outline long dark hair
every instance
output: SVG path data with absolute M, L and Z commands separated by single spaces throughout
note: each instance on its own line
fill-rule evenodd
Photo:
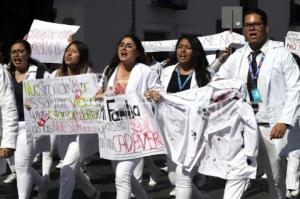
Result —
M 119 41 L 117 45 L 117 48 L 115 49 L 115 53 L 109 65 L 104 72 L 104 74 L 107 79 L 108 80 L 111 76 L 115 70 L 115 68 L 119 65 L 120 61 L 119 57 L 118 56 L 118 47 L 124 38 L 131 38 L 133 41 L 139 54 L 140 55 L 136 58 L 135 63 L 144 63 L 146 62 L 145 51 L 140 40 L 137 36 L 129 34 L 124 35 Z
M 79 58 L 79 63 L 78 63 L 76 68 L 73 68 L 76 70 L 71 71 L 75 74 L 82 74 L 86 73 L 88 69 L 90 64 L 89 61 L 89 53 L 88 48 L 83 42 L 79 41 L 72 41 L 66 48 L 64 54 L 65 57 L 65 55 L 70 46 L 74 44 L 77 48 L 79 52 L 80 57 Z M 68 66 L 66 65 L 64 57 L 63 57 L 62 67 L 58 70 L 58 76 L 67 76 L 68 74 Z
M 35 66 L 43 68 L 44 70 L 49 72 L 49 71 L 46 66 L 46 65 L 42 63 L 35 59 L 31 58 L 31 53 L 32 51 L 31 46 L 29 42 L 25 40 L 15 40 L 17 41 L 13 42 L 10 48 L 10 50 L 12 46 L 16 44 L 22 44 L 27 52 L 28 52 L 29 56 L 27 69 L 28 69 L 30 65 L 35 65 Z M 12 61 L 10 61 L 9 67 L 9 71 L 13 76 L 14 72 L 15 74 L 16 68 Z
M 205 52 L 201 43 L 197 37 L 190 35 L 188 35 L 184 34 L 186 35 L 181 35 L 177 42 L 175 50 L 175 53 L 171 56 L 166 65 L 168 66 L 171 65 L 178 63 L 177 57 L 176 54 L 176 50 L 181 40 L 186 39 L 188 40 L 191 45 L 192 49 L 192 56 L 191 63 L 195 66 L 194 70 L 196 75 L 196 81 L 198 86 L 200 87 L 204 86 L 209 82 L 211 78 L 210 74 L 207 70 L 208 65 L 209 65 L 206 57 Z

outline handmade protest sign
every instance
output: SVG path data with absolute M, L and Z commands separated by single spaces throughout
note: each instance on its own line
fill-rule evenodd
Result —
M 30 80 L 25 81 L 23 85 L 24 105 L 25 107 L 24 112 L 27 132 L 31 133 L 35 136 L 54 134 L 64 135 L 69 134 L 87 134 L 98 133 L 100 131 L 99 121 L 102 117 L 101 110 L 101 106 L 100 102 L 96 101 L 94 97 L 97 90 L 97 78 L 95 74 L 83 74 L 85 75 L 80 75 L 64 77 L 59 77 L 46 79 Z
M 244 36 L 234 32 L 228 31 L 224 31 L 224 32 L 216 34 L 199 37 L 198 38 L 201 42 L 205 51 L 210 51 L 223 50 L 230 45 L 231 47 L 238 48 L 244 45 L 245 44 L 245 40 Z M 175 50 L 175 46 L 177 42 L 177 40 L 163 40 L 161 41 L 144 41 L 142 42 L 144 49 L 145 47 L 145 52 L 164 52 L 166 51 L 171 52 Z
M 30 29 L 28 36 L 27 41 L 31 44 L 32 52 L 31 56 L 41 62 L 46 63 L 62 63 L 64 51 L 67 46 L 69 42 L 69 38 L 79 30 L 79 26 L 71 25 L 60 24 L 47 22 L 39 20 L 34 20 Z
M 106 125 L 103 129 L 103 131 L 98 134 L 99 140 L 99 150 L 101 158 L 112 160 L 123 160 L 137 158 L 159 154 L 165 154 L 166 150 L 164 141 L 156 120 L 148 103 L 144 101 L 144 99 L 135 94 L 131 94 L 129 95 L 115 96 L 107 97 L 103 103 L 105 115 L 107 121 Z
M 300 32 L 288 31 L 285 42 L 285 48 L 289 50 L 291 52 L 299 56 L 300 56 Z

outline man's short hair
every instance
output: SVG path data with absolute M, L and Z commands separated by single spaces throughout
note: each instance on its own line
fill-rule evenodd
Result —
M 267 25 L 268 21 L 267 20 L 267 16 L 266 12 L 258 8 L 254 8 L 256 9 L 251 9 L 246 11 L 243 16 L 243 21 L 245 20 L 245 16 L 247 15 L 254 14 L 260 15 L 262 21 L 264 25 Z

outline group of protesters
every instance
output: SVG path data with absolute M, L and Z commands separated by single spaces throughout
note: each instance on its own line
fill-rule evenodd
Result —
M 147 60 L 144 48 L 139 38 L 130 34 L 123 36 L 117 45 L 116 51 L 110 63 L 104 70 L 98 89 L 94 91 L 96 100 L 100 101 L 109 96 L 126 95 L 135 93 L 144 98 L 155 114 L 167 146 L 166 159 L 169 179 L 174 189 L 172 193 L 177 199 L 208 198 L 193 182 L 194 177 L 215 176 L 226 180 L 223 199 L 243 199 L 253 180 L 265 173 L 267 177 L 270 199 L 280 199 L 296 197 L 299 193 L 300 139 L 299 116 L 300 94 L 300 76 L 299 67 L 293 55 L 279 42 L 270 40 L 267 35 L 269 28 L 266 13 L 258 8 L 244 12 L 243 29 L 247 43 L 229 56 L 229 49 L 225 49 L 213 63 L 209 65 L 202 44 L 196 36 L 182 35 L 177 41 L 174 55 L 161 63 L 155 62 L 150 64 Z M 24 112 L 23 85 L 24 80 L 54 78 L 94 73 L 90 65 L 88 47 L 82 41 L 71 41 L 65 50 L 62 62 L 52 74 L 45 65 L 31 58 L 31 45 L 25 40 L 18 40 L 11 45 L 9 65 L 0 64 L 0 107 L 2 118 L 2 136 L 0 154 L 1 158 L 7 158 L 12 172 L 16 174 L 18 195 L 19 199 L 30 199 L 33 184 L 39 189 L 36 198 L 46 198 L 49 190 L 59 187 L 59 199 L 71 199 L 75 185 L 84 192 L 87 197 L 93 199 L 101 198 L 101 191 L 96 189 L 84 171 L 84 160 L 99 151 L 97 134 L 34 136 L 26 131 Z M 125 160 L 111 160 L 115 175 L 116 199 L 129 199 L 133 195 L 137 198 L 144 199 L 151 198 L 144 189 L 140 180 L 144 164 L 150 167 L 152 177 L 158 181 L 158 175 L 151 156 L 143 158 L 133 158 Z M 50 178 L 50 169 L 55 148 L 62 162 L 58 183 Z M 32 167 L 34 157 L 42 152 L 42 174 Z M 195 105 L 204 108 L 195 110 Z M 211 111 L 216 106 L 221 109 Z M 165 111 L 175 111 L 172 115 Z

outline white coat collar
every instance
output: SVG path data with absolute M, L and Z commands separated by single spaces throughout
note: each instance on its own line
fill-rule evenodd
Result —
M 264 92 L 268 92 L 271 75 L 273 64 L 274 55 L 273 57 L 271 53 L 274 48 L 282 47 L 283 46 L 281 42 L 271 41 L 273 40 L 267 40 L 260 50 L 261 50 L 265 57 L 261 67 L 258 79 L 258 83 L 257 85 L 259 90 Z M 246 47 L 245 45 L 245 49 L 242 60 L 243 65 L 240 70 L 239 75 L 240 79 L 241 79 L 245 82 L 247 82 L 247 78 L 249 66 L 249 60 L 248 58 L 251 52 L 253 52 L 248 44 Z
M 195 88 L 199 87 L 198 86 L 197 84 L 195 71 L 193 69 L 192 79 L 191 80 L 190 89 Z M 178 66 L 178 62 L 176 65 L 176 69 Z
M 265 55 L 266 55 L 269 49 L 270 45 L 270 40 L 267 39 L 266 41 L 260 49 L 261 52 Z M 245 53 L 246 57 L 249 57 L 252 52 L 255 52 L 250 48 L 249 43 L 246 48 L 246 52 Z
M 136 64 L 132 69 L 132 71 L 130 73 L 126 88 L 125 93 L 127 94 L 136 91 L 139 84 L 139 82 L 141 78 L 139 78 L 142 74 L 142 69 L 140 64 Z M 108 88 L 110 87 L 114 87 L 114 84 L 116 76 L 118 69 L 119 66 L 118 66 L 113 73 L 108 82 Z
M 280 44 L 279 42 L 274 42 L 270 40 L 267 40 L 261 48 L 260 50 L 261 50 L 265 57 L 261 67 L 259 76 L 258 80 L 258 84 L 260 85 L 264 85 L 265 89 L 266 83 L 268 86 L 268 84 L 270 80 L 270 75 L 271 71 L 270 67 L 272 67 L 272 66 L 269 61 L 273 58 L 270 56 L 266 56 L 271 48 L 277 47 L 281 45 Z M 242 57 L 241 64 L 242 62 L 242 67 L 240 68 L 239 75 L 239 79 L 244 80 L 242 81 L 247 82 L 247 78 L 249 67 L 249 57 L 251 53 L 253 51 L 250 47 L 248 43 L 245 47 L 245 50 Z M 259 83 L 264 83 L 262 84 Z
M 164 70 L 161 77 L 163 84 L 164 90 L 166 91 L 170 81 L 173 73 L 176 68 L 178 67 L 178 62 L 177 64 L 169 66 L 163 69 Z M 190 89 L 195 88 L 197 88 L 198 87 L 196 79 L 196 75 L 194 71 L 192 77 L 191 82 Z

